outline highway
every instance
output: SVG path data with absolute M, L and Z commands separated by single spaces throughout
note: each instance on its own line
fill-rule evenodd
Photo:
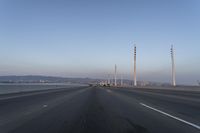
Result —
M 66 88 L 51 90 L 32 92 L 21 93 L 0 95 L 0 133 L 200 133 L 200 92 L 150 89 L 116 88 L 112 87 L 108 88 L 104 87 L 76 87 L 72 88 Z

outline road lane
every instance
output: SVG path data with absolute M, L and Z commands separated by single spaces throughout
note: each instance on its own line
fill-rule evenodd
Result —
M 140 95 L 140 97 L 139 97 L 132 92 L 128 95 L 121 92 L 123 91 L 118 92 L 116 88 L 112 89 L 109 89 L 109 92 L 107 89 L 108 94 L 112 95 L 112 99 L 109 99 L 105 100 L 108 101 L 112 103 L 104 102 L 107 104 L 112 105 L 112 111 L 115 112 L 120 111 L 116 114 L 120 114 L 121 117 L 127 118 L 134 123 L 143 127 L 148 131 L 146 132 L 153 132 L 157 133 L 157 132 L 161 133 L 174 132 L 183 132 L 181 133 L 188 132 L 193 133 L 200 132 L 200 130 L 191 126 L 176 120 L 174 120 L 153 110 L 149 110 L 149 109 L 145 107 L 141 107 L 141 101 L 148 103 L 150 103 L 153 105 L 149 99 L 151 98 L 146 99 L 145 96 L 147 95 Z M 196 117 L 187 120 L 190 120 L 198 125 L 199 120 L 196 115 Z M 173 113 L 171 114 L 177 114 L 176 111 L 178 111 L 174 109 L 169 111 Z M 195 112 L 199 112 L 199 109 L 194 108 Z M 155 98 L 154 100 L 158 103 L 160 102 L 159 100 Z M 165 105 L 165 110 L 166 108 L 167 107 L 171 105 Z M 162 105 L 162 103 L 158 104 L 156 105 Z M 116 108 L 114 108 L 115 103 L 116 104 Z M 151 97 L 152 100 L 154 97 Z M 199 104 L 196 106 L 200 106 Z M 178 110 L 179 106 L 177 106 Z M 187 113 L 191 113 L 193 112 L 189 112 Z
M 0 100 L 0 126 L 1 132 L 7 132 L 17 127 L 22 125 L 32 119 L 39 116 L 45 112 L 52 109 L 57 108 L 57 106 L 62 105 L 65 101 L 69 102 L 71 98 L 72 98 L 85 92 L 88 88 L 79 87 L 77 88 L 65 89 L 54 91 L 49 91 L 35 94 L 35 92 L 32 96 L 30 92 L 27 96 L 22 95 L 24 96 L 21 97 L 13 98 L 10 99 Z
M 114 88 L 94 87 L 88 87 L 86 88 L 78 88 L 71 91 L 62 91 L 43 94 L 24 96 L 19 98 L 0 100 L 1 109 L 0 114 L 0 118 L 4 119 L 0 125 L 0 129 L 2 133 L 90 133 L 88 132 L 97 133 L 170 133 L 175 133 L 179 132 L 184 133 L 199 133 L 200 130 L 180 121 L 179 121 L 161 113 L 162 110 L 179 117 L 189 122 L 194 123 L 199 121 L 198 116 L 194 118 L 192 117 L 196 115 L 179 114 L 179 107 L 184 108 L 181 104 L 181 99 L 176 98 L 172 99 L 156 93 L 155 95 L 142 92 L 138 93 L 127 90 L 123 90 Z M 195 113 L 199 110 L 197 102 L 190 107 L 197 107 L 186 111 L 194 111 L 189 113 Z M 184 104 L 192 101 L 182 101 Z M 171 102 L 176 99 L 175 103 Z M 6 120 L 10 120 L 7 123 Z M 177 108 L 173 105 L 174 103 Z M 184 106 L 188 107 L 189 105 Z
M 200 95 L 199 93 L 199 98 L 194 98 L 192 99 L 187 97 L 181 96 L 171 96 L 167 93 L 168 94 L 165 94 L 166 90 L 162 91 L 164 92 L 156 93 L 143 91 L 133 90 L 120 89 L 111 89 L 116 92 L 133 98 L 136 99 L 141 102 L 144 103 L 160 108 L 161 110 L 163 109 L 169 111 L 169 113 L 174 113 L 174 112 L 181 116 L 187 119 L 192 120 L 196 123 L 200 123 L 200 101 Z
M 175 116 L 171 115 L 167 113 L 157 109 L 147 105 L 143 103 L 140 103 L 141 105 L 148 108 L 160 113 L 172 118 L 179 121 L 189 125 L 193 127 L 198 129 L 199 130 L 200 130 L 200 126 L 199 126 L 195 124 L 182 119 Z

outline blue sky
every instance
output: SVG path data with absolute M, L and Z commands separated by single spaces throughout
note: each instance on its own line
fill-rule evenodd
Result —
M 196 80 L 200 78 L 200 21 L 200 4 L 199 0 L 83 0 L 0 0 L 0 75 L 48 75 L 53 76 L 76 77 L 106 78 L 108 74 L 113 74 L 114 64 L 118 65 L 118 73 L 129 79 L 132 68 L 132 51 L 133 43 L 137 43 L 138 53 L 138 79 L 155 81 L 170 82 L 171 73 L 170 46 L 174 43 L 176 58 L 177 80 L 179 84 L 196 84 Z

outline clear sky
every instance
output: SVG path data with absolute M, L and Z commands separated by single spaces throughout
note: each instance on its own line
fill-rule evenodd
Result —
M 46 75 L 53 76 L 76 77 L 106 78 L 108 74 L 114 73 L 114 64 L 118 65 L 118 73 L 129 79 L 133 64 L 133 58 L 133 43 L 137 43 L 138 55 L 138 80 L 144 80 L 170 82 L 171 73 L 170 50 L 171 44 L 174 44 L 176 57 L 177 81 L 180 84 L 196 84 L 196 80 L 200 78 L 200 0 L 0 0 L 0 75 Z

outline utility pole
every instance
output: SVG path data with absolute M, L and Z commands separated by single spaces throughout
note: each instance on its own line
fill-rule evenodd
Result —
M 110 74 L 108 74 L 108 82 L 109 86 L 111 83 L 110 78 Z
M 123 76 L 121 74 L 121 86 L 123 86 Z
M 117 65 L 115 63 L 115 72 L 114 81 L 114 85 L 117 86 Z
M 174 86 L 175 88 L 176 84 L 176 78 L 175 65 L 174 53 L 174 49 L 172 44 L 171 46 L 171 54 L 172 68 L 172 86 Z
M 136 44 L 134 47 L 134 85 L 136 88 L 137 84 L 137 80 L 136 77 L 137 79 L 136 74 Z

